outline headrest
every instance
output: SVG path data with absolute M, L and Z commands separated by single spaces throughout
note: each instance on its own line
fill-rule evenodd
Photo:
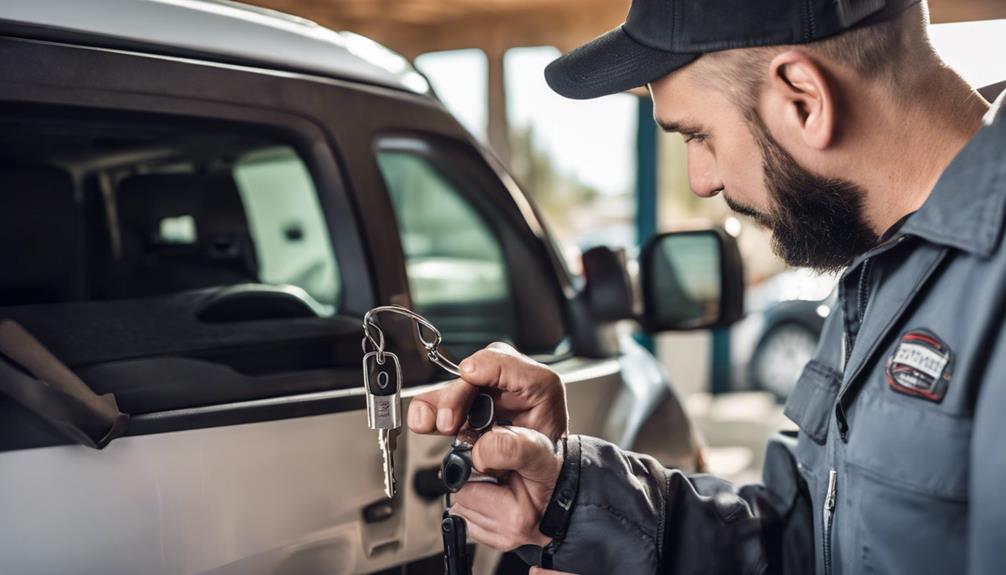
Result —
M 248 234 L 248 224 L 240 193 L 230 173 L 219 171 L 207 175 L 171 174 L 137 175 L 126 179 L 118 186 L 116 194 L 119 218 L 122 226 L 129 231 L 149 237 L 157 232 L 163 219 L 189 215 L 194 218 L 198 241 L 211 241 L 215 235 Z
M 132 176 L 119 183 L 116 193 L 116 203 L 120 224 L 125 228 L 145 234 L 157 229 L 163 219 L 188 215 L 195 217 L 200 202 L 199 191 L 200 177 L 188 174 L 159 174 Z

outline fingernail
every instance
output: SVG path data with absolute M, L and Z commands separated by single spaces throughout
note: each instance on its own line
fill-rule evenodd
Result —
M 474 373 L 476 368 L 475 361 L 468 358 L 461 362 L 460 367 L 459 365 L 461 373 L 469 374 Z
M 453 426 L 453 422 L 452 411 L 448 408 L 440 408 L 437 413 L 437 426 L 440 431 L 449 431 Z
M 434 429 L 433 414 L 431 408 L 425 404 L 421 403 L 412 403 L 409 409 L 409 426 L 413 429 L 420 432 L 427 433 Z

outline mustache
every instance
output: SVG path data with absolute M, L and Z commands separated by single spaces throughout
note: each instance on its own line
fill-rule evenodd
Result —
M 767 215 L 756 209 L 748 205 L 738 202 L 730 197 L 724 192 L 722 195 L 726 203 L 731 210 L 738 214 L 751 217 L 758 223 L 766 226 L 771 223 L 771 219 Z

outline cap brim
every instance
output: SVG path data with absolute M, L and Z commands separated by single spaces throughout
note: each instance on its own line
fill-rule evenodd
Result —
M 679 54 L 648 47 L 632 39 L 620 26 L 549 63 L 545 70 L 546 83 L 557 93 L 571 99 L 588 99 L 621 92 L 647 84 L 689 64 L 697 58 L 698 54 Z

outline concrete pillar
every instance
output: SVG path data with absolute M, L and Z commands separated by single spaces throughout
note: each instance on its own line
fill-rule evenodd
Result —
M 505 49 L 486 51 L 488 66 L 488 112 L 487 129 L 488 143 L 506 167 L 510 167 L 511 153 L 509 125 L 507 114 L 507 104 L 505 84 L 504 59 Z

